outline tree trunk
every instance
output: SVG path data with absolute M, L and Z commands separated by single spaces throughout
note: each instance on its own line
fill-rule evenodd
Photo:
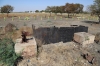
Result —
M 8 14 L 7 12 L 7 16 L 8 18 Z
M 68 14 L 68 19 L 69 17 L 69 12 Z
M 57 15 L 57 13 L 54 14 Z
M 93 16 L 93 13 L 91 13 L 91 16 Z
M 100 16 L 99 18 L 99 25 L 100 23 Z
M 99 25 L 100 23 L 100 15 L 98 15 L 99 19 Z
M 73 15 L 74 17 L 74 12 Z
M 62 12 L 61 15 L 62 17 Z
M 50 13 L 50 18 L 51 16 L 51 11 Z

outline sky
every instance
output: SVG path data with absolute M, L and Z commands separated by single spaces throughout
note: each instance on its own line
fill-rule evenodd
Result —
M 84 10 L 86 10 L 86 7 L 89 5 L 93 4 L 93 1 L 95 0 L 0 0 L 0 7 L 4 6 L 5 5 L 10 5 L 14 7 L 14 11 L 12 12 L 19 12 L 30 11 L 41 10 L 45 10 L 47 6 L 58 6 L 65 5 L 67 3 L 79 3 L 84 5 Z

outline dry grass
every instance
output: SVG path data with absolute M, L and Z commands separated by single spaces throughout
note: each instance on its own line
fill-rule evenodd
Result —
M 36 58 L 32 58 L 28 60 L 30 60 L 30 62 L 27 62 L 27 59 L 25 59 L 21 62 L 20 62 L 18 66 L 23 66 L 27 65 L 32 66 L 91 66 L 88 62 L 81 57 L 80 53 L 81 49 L 80 51 L 79 49 L 74 47 L 75 44 L 76 46 L 76 44 L 72 42 L 69 42 L 64 44 L 62 43 L 58 43 L 60 44 L 56 43 L 57 44 L 44 45 L 41 47 L 43 48 L 41 53 L 39 55 L 37 59 L 38 59 L 37 61 Z M 77 50 L 73 50 L 73 48 L 75 49 Z
M 37 16 L 35 17 L 41 16 L 42 17 L 46 17 L 50 16 L 50 13 L 9 13 L 9 17 L 20 17 L 18 16 L 23 17 L 32 17 Z M 97 16 L 96 15 L 92 16 L 89 14 L 76 14 L 72 17 L 83 17 L 92 19 L 94 19 L 92 18 L 97 19 Z M 7 14 L 5 13 L 0 13 L 0 18 L 7 17 Z M 51 15 L 51 17 L 57 16 L 61 16 L 60 12 L 59 14 L 58 12 L 56 16 L 53 12 Z M 63 13 L 62 16 L 67 16 L 68 14 L 67 13 Z M 72 15 L 71 13 L 70 15 Z
M 18 16 L 22 17 L 26 17 L 25 16 L 27 17 L 34 16 L 32 17 L 36 16 L 40 16 L 45 17 L 46 16 L 50 16 L 50 14 L 48 13 L 9 13 L 9 17 L 20 17 Z M 0 17 L 7 17 L 7 14 L 5 13 L 1 14 L 3 13 L 0 13 Z M 52 16 L 55 16 L 55 14 L 52 14 Z
M 31 37 L 33 35 L 33 31 L 31 27 L 24 26 L 22 27 L 18 30 L 14 32 L 13 31 L 12 38 L 15 40 L 19 38 L 21 38 L 22 32 L 23 31 L 24 31 L 28 32 Z
M 10 38 L 10 37 L 15 41 L 17 39 L 22 37 L 21 34 L 22 36 L 22 31 L 24 31 L 28 32 L 28 36 L 32 36 L 33 35 L 33 31 L 31 27 L 24 26 L 22 27 L 17 30 L 11 31 L 13 32 L 5 32 L 4 28 L 1 29 L 0 27 L 0 39 L 7 37 Z

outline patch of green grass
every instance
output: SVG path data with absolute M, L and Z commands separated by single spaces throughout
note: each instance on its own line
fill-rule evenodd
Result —
M 19 56 L 20 55 L 16 55 L 14 48 L 15 43 L 11 40 L 13 39 L 3 38 L 5 39 L 0 40 L 0 63 L 3 63 L 3 66 L 14 66 L 14 64 L 16 60 Z

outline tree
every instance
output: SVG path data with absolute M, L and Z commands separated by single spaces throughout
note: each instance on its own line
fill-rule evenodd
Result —
M 45 11 L 50 13 L 50 17 L 51 15 L 51 8 L 52 7 L 48 6 L 47 7 L 45 10 Z
M 91 12 L 94 12 L 97 16 L 98 14 L 99 22 L 100 24 L 100 0 L 94 0 L 94 3 L 92 5 L 91 4 L 89 8 Z
M 51 12 L 55 13 L 57 16 L 57 13 L 61 13 L 62 16 L 62 13 L 66 13 L 64 12 L 68 13 L 68 17 L 69 17 L 69 14 L 72 13 L 73 13 L 74 16 L 74 13 L 78 13 L 83 12 L 83 7 L 85 7 L 81 4 L 75 4 L 71 3 L 70 5 L 70 3 L 66 3 L 66 5 L 62 6 L 47 6 L 46 10 L 45 11 L 50 13 L 50 17 L 51 16 Z
M 25 11 L 25 13 L 29 13 L 29 11 Z
M 39 10 L 34 11 L 37 12 L 39 12 Z
M 90 5 L 87 7 L 87 11 L 91 13 L 91 16 L 95 14 L 96 14 L 96 10 L 95 12 L 96 8 L 95 5 Z
M 94 3 L 94 4 L 96 8 L 96 10 L 95 10 L 99 18 L 99 24 L 100 22 L 100 0 L 95 0 Z
M 59 11 L 59 6 L 52 6 L 51 8 L 51 12 L 55 13 L 57 16 L 57 14 Z
M 62 16 L 62 13 L 65 13 L 65 6 L 60 6 L 59 8 L 59 12 L 61 13 Z
M 82 13 L 83 11 L 83 7 L 85 7 L 81 4 L 77 3 L 78 4 L 74 4 L 75 9 L 75 13 Z
M 68 18 L 69 18 L 69 14 L 74 12 L 74 4 L 72 3 L 73 4 L 67 3 L 66 2 L 65 9 L 65 10 L 68 14 Z
M 74 13 L 81 13 L 83 11 L 83 7 L 85 7 L 81 4 L 77 4 L 71 3 L 66 3 L 65 6 L 65 10 L 68 14 L 68 16 L 69 18 L 69 14 L 72 13 L 73 13 L 74 16 Z
M 65 6 L 56 6 L 55 5 L 54 10 L 53 12 L 56 13 L 54 14 L 61 13 L 62 16 L 62 13 L 65 13 Z
M 46 12 L 49 12 L 51 17 L 51 12 L 55 13 L 57 16 L 57 13 L 61 13 L 62 16 L 62 12 L 63 14 L 65 9 L 64 6 L 49 6 L 46 8 Z
M 1 12 L 1 6 L 0 8 L 0 14 Z
M 12 12 L 14 9 L 11 5 L 3 5 L 5 6 L 1 7 L 1 13 L 7 13 L 7 16 L 8 18 L 8 14 Z

